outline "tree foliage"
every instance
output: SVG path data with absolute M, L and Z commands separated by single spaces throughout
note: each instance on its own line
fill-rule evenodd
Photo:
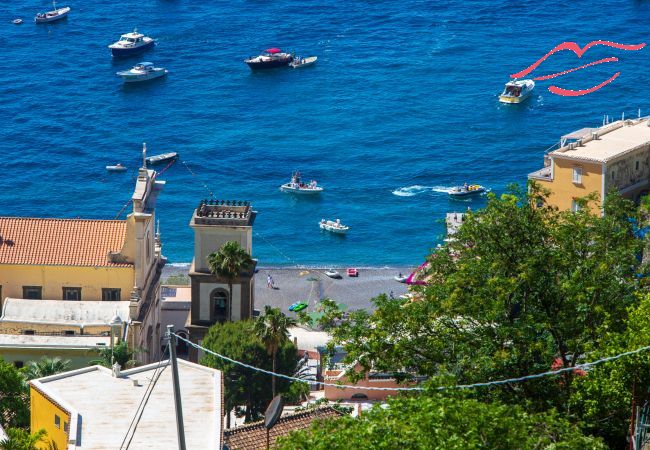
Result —
M 496 403 L 486 404 L 476 400 L 430 394 L 424 394 L 414 397 L 401 397 L 389 400 L 386 405 L 376 406 L 359 418 L 347 416 L 332 420 L 318 421 L 308 429 L 295 432 L 279 440 L 279 449 L 308 449 L 312 450 L 359 449 L 478 449 L 502 450 L 535 449 L 605 449 L 605 445 L 598 439 L 581 435 L 579 431 L 553 411 L 534 414 L 527 413 L 522 407 Z
M 134 359 L 135 351 L 130 349 L 126 341 L 122 341 L 114 345 L 113 349 L 106 347 L 98 349 L 99 354 L 99 358 L 90 362 L 93 364 L 97 364 L 111 369 L 113 363 L 118 363 L 122 369 L 134 366 L 137 361 Z
M 229 291 L 229 297 L 232 302 L 232 285 L 235 279 L 240 276 L 242 272 L 246 272 L 252 269 L 254 262 L 249 254 L 240 245 L 237 241 L 228 241 L 216 252 L 211 253 L 208 257 L 208 264 L 210 272 L 224 278 L 228 281 Z M 229 320 L 232 320 L 231 307 L 228 307 Z
M 13 427 L 24 427 L 29 425 L 29 401 L 28 392 L 26 388 L 25 379 L 18 369 L 12 364 L 0 358 L 0 425 L 5 429 Z
M 37 361 L 30 361 L 23 371 L 25 377 L 29 380 L 45 377 L 69 370 L 71 362 L 70 360 L 64 360 L 58 357 L 49 357 L 45 356 Z
M 200 363 L 223 371 L 225 389 L 224 394 L 225 407 L 228 413 L 240 405 L 245 405 L 245 418 L 247 422 L 258 419 L 262 415 L 272 398 L 271 377 L 267 375 L 234 364 L 206 353 Z M 204 347 L 238 361 L 267 370 L 272 370 L 273 362 L 265 346 L 253 331 L 253 321 L 238 321 L 215 325 L 210 328 L 202 343 Z M 278 348 L 276 372 L 291 376 L 296 366 L 297 357 L 295 346 L 290 342 L 285 342 Z M 288 392 L 290 382 L 286 380 L 279 379 L 277 383 L 278 393 Z
M 7 438 L 0 441 L 0 450 L 36 450 L 43 448 L 41 444 L 47 443 L 46 439 L 47 433 L 45 429 L 39 430 L 31 434 L 26 430 L 18 428 L 10 428 L 6 430 Z M 51 440 L 45 448 L 52 450 L 56 450 L 56 446 Z

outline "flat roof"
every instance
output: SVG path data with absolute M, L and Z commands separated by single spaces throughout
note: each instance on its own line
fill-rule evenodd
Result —
M 92 336 L 76 335 L 72 336 L 58 335 L 16 335 L 0 334 L 0 348 L 40 348 L 45 349 L 49 348 L 86 350 L 101 347 L 110 347 L 110 336 Z
M 41 324 L 56 324 L 82 327 L 93 325 L 108 325 L 116 314 L 124 323 L 130 320 L 130 301 L 76 301 L 54 300 L 34 300 L 28 299 L 6 298 L 3 307 L 0 317 L 0 321 Z
M 650 144 L 650 128 L 648 125 L 648 119 L 618 121 L 593 130 L 599 133 L 599 138 L 595 140 L 590 137 L 583 139 L 583 145 L 570 149 L 566 146 L 549 153 L 549 156 L 569 159 L 573 159 L 605 163 L 613 159 L 617 158 L 642 146 Z
M 164 449 L 177 447 L 177 437 L 171 367 L 167 360 L 160 365 L 156 363 L 120 372 L 120 377 L 114 377 L 111 370 L 100 366 L 94 366 L 30 381 L 32 386 L 71 413 L 70 440 L 79 449 L 113 450 L 121 447 L 125 436 L 131 450 L 157 448 Z M 222 449 L 222 377 L 220 371 L 178 359 L 178 364 L 186 443 L 188 449 Z M 135 430 L 127 434 L 150 382 L 153 388 Z

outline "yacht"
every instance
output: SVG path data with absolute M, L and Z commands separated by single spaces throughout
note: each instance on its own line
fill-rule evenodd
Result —
M 316 180 L 312 180 L 306 183 L 301 180 L 301 175 L 299 171 L 297 171 L 292 174 L 291 181 L 280 186 L 280 191 L 287 192 L 299 194 L 317 194 L 321 193 L 325 189 L 317 184 Z
M 155 67 L 153 63 L 149 62 L 143 62 L 139 63 L 129 70 L 117 72 L 117 75 L 123 78 L 124 82 L 135 82 L 146 81 L 164 76 L 169 72 L 165 68 Z
M 514 79 L 506 84 L 502 93 L 499 97 L 499 101 L 503 103 L 521 103 L 531 96 L 535 86 L 535 82 L 529 79 L 519 80 Z
M 137 32 L 137 28 L 134 31 L 130 33 L 122 34 L 119 40 L 107 47 L 111 49 L 112 57 L 118 57 L 134 55 L 154 47 L 154 40 L 151 38 Z
M 244 61 L 252 70 L 265 69 L 287 66 L 295 59 L 291 54 L 283 52 L 278 48 L 270 48 L 265 50 L 262 54 L 255 57 L 250 57 Z
M 34 20 L 37 24 L 53 22 L 67 17 L 67 16 L 71 9 L 70 7 L 57 8 L 55 0 L 53 2 L 53 10 L 43 13 L 39 13 L 35 16 Z M 20 22 L 13 21 L 16 24 L 22 23 L 21 19 Z

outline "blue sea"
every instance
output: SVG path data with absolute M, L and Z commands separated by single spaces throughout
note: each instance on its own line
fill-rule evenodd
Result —
M 259 213 L 254 228 L 254 255 L 263 264 L 352 264 L 378 266 L 415 265 L 444 237 L 444 213 L 484 207 L 485 198 L 459 202 L 449 199 L 446 190 L 463 182 L 483 184 L 500 194 L 510 182 L 525 183 L 527 174 L 542 167 L 544 150 L 575 129 L 602 124 L 604 115 L 617 118 L 650 114 L 650 48 L 628 52 L 598 45 L 581 58 L 570 52 L 560 52 L 542 64 L 533 75 L 544 75 L 616 55 L 620 60 L 537 83 L 535 95 L 523 105 L 501 105 L 496 99 L 511 74 L 526 68 L 560 42 L 575 41 L 581 46 L 598 39 L 633 44 L 649 41 L 650 1 L 470 1 L 248 0 L 218 1 L 156 0 L 58 3 L 73 8 L 67 20 L 49 25 L 34 25 L 34 13 L 51 9 L 47 1 L 17 0 L 0 4 L 0 152 L 3 168 L 0 180 L 0 215 L 13 216 L 115 218 L 131 195 L 144 141 L 151 154 L 178 151 L 182 159 L 162 175 L 167 182 L 157 207 L 165 255 L 175 264 L 191 261 L 194 238 L 188 224 L 193 210 L 202 198 L 250 200 Z M 252 73 L 242 60 L 272 45 L 305 56 L 318 55 L 316 66 Z M 131 60 L 113 60 L 106 46 L 134 28 L 156 39 L 156 49 Z M 125 87 L 115 72 L 147 60 L 170 70 L 167 78 Z M 296 198 L 277 189 L 295 169 L 327 188 L 318 199 Z M 560 97 L 546 90 L 552 84 L 572 89 L 590 88 L 620 70 L 619 78 L 593 94 L 577 97 Z M 352 228 L 345 238 L 319 231 L 320 218 L 339 219 Z M 130 167 L 129 174 L 108 174 L 103 167 L 120 162 Z M 23 18 L 23 25 L 12 25 L 13 18 Z

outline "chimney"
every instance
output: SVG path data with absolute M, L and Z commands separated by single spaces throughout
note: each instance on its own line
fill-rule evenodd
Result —
M 593 140 L 598 140 L 598 132 L 596 131 L 592 131 L 591 134 Z
M 116 378 L 119 378 L 121 375 L 121 368 L 119 363 L 115 363 L 112 367 L 112 376 Z

